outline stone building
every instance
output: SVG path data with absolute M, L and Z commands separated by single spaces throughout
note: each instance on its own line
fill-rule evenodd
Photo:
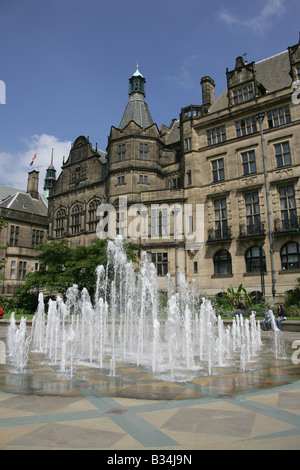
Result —
M 88 244 L 96 237 L 120 234 L 140 244 L 148 252 L 156 266 L 161 290 L 166 288 L 166 274 L 170 275 L 176 285 L 182 271 L 191 283 L 193 278 L 200 293 L 210 295 L 221 293 L 231 285 L 237 287 L 242 284 L 253 294 L 279 297 L 294 287 L 300 274 L 299 213 L 300 137 L 299 133 L 300 107 L 297 95 L 297 82 L 300 78 L 300 42 L 282 53 L 259 62 L 246 63 L 242 57 L 237 58 L 234 66 L 226 70 L 227 88 L 219 97 L 215 98 L 215 83 L 211 77 L 206 76 L 201 79 L 202 103 L 182 108 L 179 117 L 160 129 L 153 121 L 146 100 L 145 79 L 138 69 L 129 79 L 129 100 L 118 127 L 111 126 L 106 152 L 99 150 L 90 143 L 88 137 L 81 136 L 76 139 L 57 179 L 49 193 L 49 239 L 69 238 L 71 245 Z
M 191 140 L 190 148 L 185 151 L 185 170 L 186 174 L 185 193 L 189 201 L 205 203 L 206 237 L 204 248 L 195 253 L 194 262 L 198 272 L 194 274 L 204 292 L 216 294 L 225 289 L 231 284 L 236 287 L 241 283 L 251 292 L 280 296 L 295 286 L 299 272 L 299 215 L 300 135 L 299 131 L 300 107 L 293 98 L 293 83 L 299 79 L 300 65 L 300 43 L 284 52 L 257 63 L 245 63 L 242 57 L 237 57 L 234 69 L 226 71 L 227 88 L 216 101 L 214 95 L 214 82 L 208 77 L 202 78 L 203 102 L 201 107 L 191 106 L 183 109 L 181 115 L 182 136 Z M 187 272 L 193 272 L 192 258 Z M 190 185 L 186 179 L 190 172 Z
M 0 215 L 7 223 L 6 227 L 1 231 L 0 236 L 0 255 L 5 262 L 1 281 L 1 295 L 8 296 L 13 294 L 17 288 L 23 284 L 26 274 L 33 271 L 38 270 L 39 266 L 35 258 L 37 254 L 35 248 L 38 243 L 47 243 L 48 221 L 48 213 L 47 200 L 39 194 L 38 190 L 39 178 L 39 171 L 33 170 L 28 175 L 27 192 L 4 185 L 0 185 Z

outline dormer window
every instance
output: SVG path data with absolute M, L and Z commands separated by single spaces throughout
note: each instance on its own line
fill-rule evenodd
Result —
M 253 89 L 253 85 L 251 83 L 251 85 L 238 89 L 233 92 L 233 100 L 235 105 L 245 102 L 249 101 L 249 100 L 253 99 L 254 95 Z

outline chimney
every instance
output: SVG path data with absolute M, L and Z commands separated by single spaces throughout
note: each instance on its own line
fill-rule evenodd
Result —
M 235 67 L 236 70 L 239 69 L 243 68 L 245 65 L 244 58 L 241 56 L 240 56 L 236 58 L 236 62 Z
M 202 88 L 202 104 L 211 106 L 215 101 L 215 84 L 213 80 L 213 79 L 208 76 L 206 76 L 202 78 L 200 83 Z
M 27 192 L 33 199 L 38 199 L 39 197 L 39 190 L 38 192 L 39 184 L 39 172 L 35 170 L 32 171 L 28 173 Z

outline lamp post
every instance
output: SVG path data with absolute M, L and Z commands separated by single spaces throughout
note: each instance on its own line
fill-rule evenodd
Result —
M 271 218 L 270 197 L 268 180 L 267 163 L 267 159 L 265 149 L 265 139 L 263 131 L 263 123 L 265 116 L 265 112 L 261 112 L 257 114 L 256 119 L 259 123 L 260 126 L 261 140 L 263 159 L 264 171 L 265 187 L 267 207 L 267 212 L 268 230 L 270 249 L 271 268 L 272 282 L 272 296 L 275 297 L 276 291 L 276 284 L 275 273 L 274 260 L 273 239 L 273 235 L 271 222 Z
M 263 303 L 265 300 L 265 285 L 264 278 L 265 266 L 263 260 L 263 248 L 264 242 L 260 243 L 259 244 L 259 256 L 260 270 L 261 288 Z
M 177 216 L 180 210 L 175 203 L 173 210 L 174 216 L 174 233 L 175 253 L 175 287 L 177 293 L 178 287 L 178 241 Z

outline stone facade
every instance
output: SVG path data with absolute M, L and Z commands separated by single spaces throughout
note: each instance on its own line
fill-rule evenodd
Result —
M 105 153 L 94 147 L 84 135 L 77 138 L 55 184 L 49 192 L 49 240 L 67 238 L 73 246 L 90 243 L 95 237 L 120 234 L 143 246 L 156 265 L 161 289 L 166 289 L 166 274 L 170 275 L 175 285 L 179 282 L 179 274 L 183 271 L 190 283 L 194 279 L 199 292 L 209 295 L 219 294 L 232 285 L 237 288 L 242 283 L 249 293 L 280 297 L 288 290 L 293 289 L 300 274 L 299 197 L 300 153 L 300 104 L 294 99 L 296 82 L 300 77 L 300 42 L 282 53 L 259 62 L 245 63 L 241 56 L 236 59 L 234 68 L 226 70 L 227 89 L 216 100 L 214 79 L 205 75 L 201 80 L 202 104 L 183 107 L 178 118 L 160 129 L 153 121 L 145 99 L 145 80 L 138 69 L 129 80 L 129 100 L 118 128 L 112 125 Z M 261 125 L 258 116 L 263 117 Z
M 48 225 L 48 213 L 47 200 L 40 196 L 38 192 L 39 173 L 35 170 L 29 173 L 28 178 L 27 191 L 22 191 L 4 185 L 0 185 L 0 215 L 7 223 L 6 227 L 0 232 L 0 244 L 3 248 L 0 251 L 1 258 L 5 261 L 3 273 L 3 277 L 0 281 L 1 285 L 1 295 L 8 296 L 12 295 L 24 282 L 26 274 L 38 270 L 39 266 L 36 258 L 37 252 L 35 248 L 38 243 L 47 243 Z

